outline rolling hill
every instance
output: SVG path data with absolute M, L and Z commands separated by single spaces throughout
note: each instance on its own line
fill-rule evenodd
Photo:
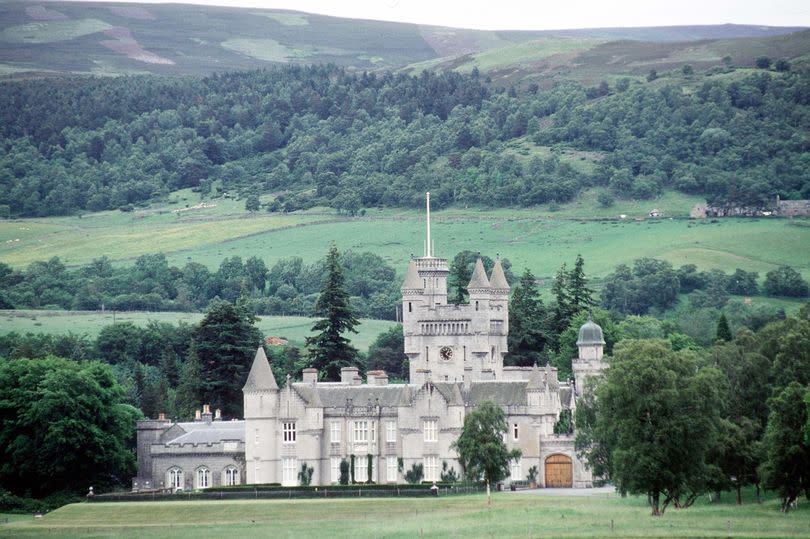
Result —
M 59 72 L 110 74 L 200 74 L 248 69 L 286 63 L 329 63 L 361 69 L 387 69 L 407 66 L 470 69 L 474 63 L 494 70 L 516 65 L 522 70 L 543 67 L 543 72 L 580 54 L 599 62 L 604 54 L 620 54 L 630 62 L 637 56 L 662 55 L 675 61 L 699 39 L 698 51 L 710 48 L 709 61 L 722 58 L 706 40 L 721 41 L 720 46 L 746 52 L 750 43 L 769 43 L 773 38 L 794 33 L 802 28 L 731 25 L 541 31 L 484 31 L 332 17 L 289 11 L 167 4 L 43 2 L 0 2 L 0 75 L 13 76 Z M 793 58 L 809 51 L 790 42 L 782 55 Z M 745 52 L 735 59 L 741 66 L 754 60 Z

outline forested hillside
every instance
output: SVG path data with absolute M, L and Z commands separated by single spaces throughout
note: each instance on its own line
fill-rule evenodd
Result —
M 324 204 L 352 214 L 367 206 L 417 206 L 428 189 L 438 207 L 456 204 L 495 206 L 532 205 L 570 200 L 585 186 L 606 186 L 612 193 L 601 200 L 609 205 L 612 197 L 652 198 L 667 188 L 705 195 L 713 204 L 766 207 L 775 198 L 810 198 L 810 132 L 810 76 L 781 61 L 777 70 L 733 71 L 698 74 L 686 69 L 661 80 L 604 82 L 592 88 L 565 82 L 547 90 L 534 87 L 525 92 L 498 89 L 477 72 L 407 75 L 352 73 L 336 66 L 292 67 L 191 78 L 131 77 L 113 79 L 81 78 L 5 82 L 0 93 L 0 213 L 8 217 L 60 215 L 145 204 L 177 189 L 191 187 L 205 194 L 274 195 L 266 209 L 281 212 Z M 560 148 L 579 149 L 580 159 L 558 157 Z

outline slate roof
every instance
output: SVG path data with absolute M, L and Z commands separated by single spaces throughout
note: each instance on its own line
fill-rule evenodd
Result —
M 475 289 L 490 288 L 490 283 L 487 277 L 482 261 L 481 261 L 480 256 L 476 261 L 472 276 L 467 288 L 470 289 Z
M 500 405 L 526 405 L 526 389 L 527 381 L 479 381 L 471 384 L 465 400 L 470 404 L 477 405 L 485 401 L 491 401 Z
M 263 347 L 258 347 L 252 366 L 243 390 L 246 392 L 251 391 L 274 390 L 279 388 L 274 377 L 265 353 Z
M 403 404 L 403 396 L 409 398 L 410 394 L 408 385 L 402 384 L 396 384 L 381 386 L 370 386 L 366 385 L 350 386 L 339 384 L 329 384 L 319 383 L 316 387 L 309 383 L 293 383 L 293 388 L 301 397 L 305 401 L 312 406 L 335 407 L 345 407 L 349 398 L 354 406 L 365 406 L 378 404 L 384 407 L 395 407 Z
M 212 444 L 224 441 L 245 441 L 245 421 L 213 421 L 211 422 L 187 422 L 175 424 L 186 432 L 171 440 L 164 442 L 168 445 L 178 445 L 187 443 L 196 444 Z
M 411 259 L 406 270 L 406 275 L 402 285 L 400 289 L 406 290 L 423 289 L 422 283 L 419 277 L 415 261 Z
M 490 281 L 490 286 L 494 289 L 509 290 L 510 288 L 505 276 L 500 260 L 496 260 L 491 274 Z

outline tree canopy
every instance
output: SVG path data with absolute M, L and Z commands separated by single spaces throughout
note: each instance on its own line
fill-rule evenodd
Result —
M 86 493 L 89 486 L 98 488 L 126 485 L 135 470 L 133 428 L 135 420 L 142 416 L 138 410 L 124 403 L 124 391 L 116 381 L 111 368 L 97 361 L 78 362 L 54 357 L 0 361 L 0 484 L 14 493 L 41 496 L 61 491 Z

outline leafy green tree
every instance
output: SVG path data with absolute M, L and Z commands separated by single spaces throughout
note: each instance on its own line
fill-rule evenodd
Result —
M 731 294 L 742 295 L 757 295 L 759 292 L 759 288 L 757 282 L 759 277 L 757 272 L 747 272 L 739 268 L 737 268 L 734 273 L 727 279 L 726 288 L 727 292 Z
M 804 429 L 808 420 L 808 414 L 805 402 L 810 392 L 807 387 L 795 382 L 791 382 L 769 400 L 770 413 L 763 443 L 765 457 L 762 467 L 762 473 L 765 486 L 778 492 L 781 499 L 781 509 L 786 512 L 802 491 L 807 492 L 810 488 L 810 446 L 804 436 Z
M 808 284 L 796 270 L 788 266 L 780 266 L 780 267 L 767 273 L 764 285 L 764 290 L 767 296 L 807 297 L 810 295 L 810 288 Z
M 519 284 L 515 287 L 510 301 L 509 314 L 508 354 L 505 359 L 505 364 L 519 366 L 530 366 L 541 361 L 541 355 L 547 343 L 546 326 L 546 313 L 542 300 L 539 296 L 535 277 L 530 270 L 526 269 L 521 277 Z
M 617 344 L 606 378 L 597 388 L 594 446 L 583 450 L 590 462 L 592 456 L 609 452 L 610 475 L 621 491 L 647 495 L 654 516 L 661 516 L 671 502 L 687 508 L 706 487 L 708 478 L 706 458 L 716 437 L 720 419 L 719 412 L 720 398 L 717 388 L 722 375 L 715 369 L 700 366 L 695 355 L 688 351 L 672 352 L 668 342 L 660 340 L 628 340 Z
M 260 210 L 261 205 L 260 200 L 258 196 L 254 194 L 255 195 L 250 195 L 246 198 L 245 203 L 245 210 L 251 212 L 255 212 Z
M 723 341 L 727 342 L 732 340 L 733 338 L 727 319 L 725 314 L 721 314 L 717 324 L 716 337 L 718 341 Z
M 760 56 L 755 59 L 755 64 L 757 68 L 762 69 L 769 69 L 772 62 L 770 58 L 766 56 Z
M 451 444 L 451 448 L 457 451 L 459 458 L 459 462 L 467 478 L 473 480 L 483 478 L 487 486 L 488 503 L 491 503 L 490 494 L 490 485 L 508 477 L 510 472 L 510 462 L 521 457 L 521 453 L 519 449 L 508 450 L 504 441 L 508 428 L 505 415 L 502 409 L 493 402 L 485 401 L 475 409 L 467 413 L 460 436 Z
M 54 357 L 0 361 L 0 483 L 13 493 L 41 496 L 60 491 L 85 492 L 92 484 L 97 490 L 126 484 L 135 471 L 135 459 L 132 450 L 134 422 L 142 416 L 139 411 L 123 403 L 124 391 L 116 381 L 109 366 L 96 361 L 79 362 Z
M 261 334 L 255 326 L 255 316 L 226 301 L 214 301 L 196 329 L 192 346 L 201 366 L 201 397 L 204 404 L 209 404 L 214 408 L 219 408 L 225 416 L 238 417 L 242 410 L 242 394 L 241 389 L 244 384 L 257 347 L 262 341 Z
M 404 353 L 404 337 L 401 323 L 379 334 L 371 344 L 367 356 L 367 369 L 372 370 L 382 369 L 392 377 L 398 377 L 404 380 L 408 379 L 407 357 Z
M 417 484 L 421 482 L 424 476 L 424 465 L 421 463 L 414 463 L 411 468 L 404 474 L 404 478 L 408 484 Z
M 336 246 L 332 243 L 326 261 L 326 277 L 314 309 L 313 316 L 322 318 L 313 325 L 312 331 L 319 333 L 306 339 L 309 355 L 309 365 L 319 370 L 319 375 L 328 381 L 339 381 L 341 369 L 355 364 L 358 357 L 357 349 L 352 346 L 347 338 L 342 335 L 347 332 L 357 333 L 355 328 L 359 323 L 352 310 L 348 293 L 345 287 L 345 280 Z

